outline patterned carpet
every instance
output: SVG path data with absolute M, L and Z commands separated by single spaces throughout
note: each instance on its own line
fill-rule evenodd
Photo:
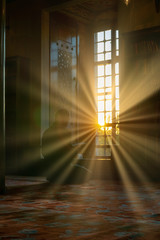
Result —
M 69 185 L 59 186 L 47 183 L 44 179 L 40 180 L 36 179 L 8 178 L 7 181 L 8 190 L 6 194 L 0 196 L 0 239 L 21 239 L 25 240 L 46 239 L 63 239 L 76 240 L 80 239 L 85 240 L 97 240 L 101 239 L 108 240 L 131 240 L 136 239 L 145 240 L 160 239 L 160 185 L 156 184 L 148 185 L 143 185 L 125 186 L 120 183 L 93 181 L 85 184 L 77 185 Z

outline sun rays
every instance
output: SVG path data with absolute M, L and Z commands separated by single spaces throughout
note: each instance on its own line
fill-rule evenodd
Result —
M 119 64 L 119 43 L 115 42 L 120 38 L 117 29 L 113 34 L 111 30 L 106 30 L 98 33 L 95 45 L 96 51 L 96 57 L 95 65 L 92 63 L 80 61 L 76 72 L 77 57 L 70 69 L 72 73 L 69 80 L 63 76 L 65 81 L 70 81 L 71 85 L 69 90 L 58 83 L 58 73 L 58 65 L 50 67 L 50 78 L 43 82 L 43 90 L 44 96 L 43 101 L 47 101 L 50 116 L 42 116 L 49 119 L 46 128 L 55 121 L 55 115 L 57 110 L 63 108 L 67 109 L 70 114 L 68 128 L 71 132 L 71 135 L 58 141 L 53 144 L 49 143 L 46 149 L 47 154 L 52 154 L 52 152 L 59 151 L 65 146 L 71 143 L 73 148 L 61 157 L 60 161 L 53 160 L 48 169 L 42 167 L 42 175 L 46 176 L 55 174 L 62 168 L 64 169 L 58 177 L 58 182 L 63 184 L 70 175 L 76 170 L 74 176 L 78 178 L 78 167 L 80 177 L 88 179 L 93 172 L 92 177 L 99 175 L 104 171 L 103 167 L 103 163 L 96 169 L 96 161 L 109 159 L 110 165 L 114 164 L 120 178 L 123 182 L 127 193 L 129 189 L 129 185 L 134 185 L 134 177 L 142 184 L 149 183 L 150 178 L 147 171 L 149 159 L 154 162 L 159 160 L 154 151 L 160 153 L 159 143 L 153 133 L 156 132 L 157 124 L 154 128 L 155 120 L 158 114 L 154 111 L 149 111 L 153 105 L 149 105 L 150 101 L 159 90 L 157 82 L 152 80 L 155 78 L 152 70 L 149 75 L 136 74 L 141 71 L 135 67 L 131 70 L 127 69 L 128 75 L 123 81 L 121 74 Z M 40 141 L 36 149 L 32 149 L 25 154 L 24 158 L 23 167 L 28 167 L 34 163 L 45 165 L 46 164 L 42 149 L 43 141 Z M 35 84 L 31 88 L 36 102 L 39 96 L 39 89 L 36 88 L 39 81 L 38 77 L 33 75 Z M 33 145 L 39 141 L 40 134 L 33 131 L 31 140 Z M 16 141 L 19 147 L 25 144 L 25 138 L 21 137 Z M 21 92 L 24 97 L 27 93 L 25 87 L 22 86 Z M 112 52 L 111 44 L 114 44 L 115 53 Z M 148 85 L 145 84 L 146 78 L 151 80 Z M 82 154 L 84 159 L 79 159 L 77 154 Z M 130 194 L 130 199 L 134 199 L 137 196 Z M 114 170 L 111 177 L 116 178 Z M 85 154 L 90 151 L 90 153 L 86 158 Z M 113 36 L 115 43 L 111 42 Z M 43 127 L 42 138 L 45 129 Z M 84 164 L 85 158 L 88 163 Z M 151 135 L 147 140 L 147 135 Z M 95 68 L 95 77 L 94 74 L 94 66 Z M 114 56 L 112 61 L 111 56 Z M 146 148 L 146 141 L 148 145 Z M 83 169 L 85 166 L 87 170 Z

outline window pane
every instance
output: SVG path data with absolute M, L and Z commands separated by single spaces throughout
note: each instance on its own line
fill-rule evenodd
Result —
M 103 111 L 104 111 L 104 101 L 98 101 L 98 112 Z
M 109 156 L 107 157 L 111 156 L 111 148 L 106 148 L 105 151 L 106 149 L 105 154 L 105 156 Z
M 104 89 L 98 89 L 98 91 L 96 92 L 100 93 L 104 93 Z
M 104 65 L 99 65 L 98 68 L 98 76 L 103 76 L 104 74 Z
M 107 127 L 106 130 L 106 135 L 112 135 L 112 127 Z
M 116 98 L 119 98 L 119 87 L 116 87 L 116 91 L 115 94 Z
M 116 63 L 115 66 L 115 73 L 118 74 L 119 74 L 119 63 Z
M 112 101 L 111 100 L 107 100 L 106 103 L 106 111 L 112 111 Z
M 119 111 L 119 100 L 116 100 L 116 111 Z
M 119 56 L 119 50 L 116 51 L 116 56 Z
M 116 39 L 116 50 L 119 50 L 119 39 Z
M 104 54 L 98 54 L 97 57 L 97 61 L 104 61 Z
M 98 113 L 98 124 L 102 126 L 104 125 L 104 113 Z
M 115 78 L 115 84 L 116 86 L 119 85 L 119 75 L 116 75 Z
M 112 123 L 112 112 L 107 112 L 106 115 L 106 123 Z
M 104 156 L 104 148 L 96 148 L 96 156 Z
M 111 136 L 107 136 L 106 139 L 106 143 L 107 145 L 111 145 L 112 143 L 112 137 Z
M 107 30 L 106 32 L 105 30 L 105 40 L 110 40 L 111 38 L 111 30 Z
M 106 41 L 105 44 L 105 51 L 111 51 L 111 41 Z
M 106 100 L 111 99 L 112 99 L 112 98 L 111 94 L 107 94 L 106 96 L 105 94 L 105 99 L 108 99 Z
M 112 85 L 112 80 L 111 76 L 107 76 L 109 77 L 106 77 L 106 82 L 105 86 L 107 87 L 111 87 Z
M 104 100 L 104 95 L 100 96 L 98 96 L 98 100 Z
M 104 145 L 105 140 L 104 142 L 105 139 L 104 136 L 99 136 L 97 137 L 96 138 L 96 144 L 99 145 Z
M 119 30 L 116 30 L 116 38 L 119 38 Z
M 72 60 L 72 66 L 75 66 L 77 62 L 77 61 L 76 57 L 73 57 Z
M 111 52 L 107 52 L 106 54 L 105 52 L 105 60 L 111 60 L 112 56 Z
M 100 127 L 97 129 L 97 133 L 100 135 L 104 135 L 104 127 L 100 126 L 102 127 Z
M 107 64 L 105 67 L 106 75 L 111 75 L 111 71 L 112 73 L 111 68 L 111 64 Z
M 104 32 L 102 31 L 103 32 L 98 32 L 97 35 L 97 41 L 99 42 L 104 40 Z
M 119 132 L 119 127 L 117 123 L 116 125 L 116 135 L 119 135 L 120 130 Z M 120 139 L 116 138 L 116 142 L 117 141 Z M 117 142 L 116 144 L 118 144 Z
M 119 112 L 116 112 L 116 121 L 119 122 Z
M 104 51 L 104 42 L 101 42 L 97 44 L 97 53 L 105 52 Z
M 103 88 L 104 86 L 104 77 L 99 77 L 98 80 L 98 88 Z
M 112 92 L 112 89 L 111 88 L 107 88 L 106 87 L 105 92 Z
M 96 155 L 99 156 L 107 156 L 107 157 L 111 156 L 111 148 L 105 148 L 107 149 L 101 148 L 96 148 Z

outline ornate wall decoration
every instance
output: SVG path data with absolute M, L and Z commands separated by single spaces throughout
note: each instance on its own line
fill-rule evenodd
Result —
M 68 107 L 66 105 L 68 101 L 69 97 L 72 87 L 72 45 L 63 41 L 58 41 L 58 80 L 59 98 L 59 104 L 58 102 L 59 107 L 64 108 Z

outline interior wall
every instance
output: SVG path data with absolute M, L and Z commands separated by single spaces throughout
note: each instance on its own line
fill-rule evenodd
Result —
M 154 48 L 160 40 L 158 36 L 154 35 L 149 28 L 155 28 L 154 32 L 158 31 L 158 27 L 160 26 L 160 13 L 157 13 L 155 7 L 155 1 L 149 0 L 130 0 L 128 6 L 124 5 L 124 1 L 120 1 L 119 10 L 118 22 L 120 33 L 120 100 L 121 120 L 119 156 L 121 160 L 121 168 L 125 170 L 126 176 L 130 177 L 131 176 L 141 181 L 147 181 L 153 179 L 159 179 L 159 170 L 160 166 L 159 161 L 159 140 L 160 136 L 159 129 L 159 109 L 158 111 L 159 101 L 158 92 L 160 88 L 158 81 L 159 58 L 159 47 Z M 146 28 L 146 32 L 142 30 Z M 149 47 L 151 43 L 153 47 Z
M 18 160 L 21 166 L 19 170 L 19 174 L 23 174 L 23 168 L 27 175 L 31 173 L 26 171 L 27 167 L 38 161 L 40 158 L 40 150 L 41 110 L 41 21 L 42 9 L 46 7 L 47 2 L 46 0 L 46 4 L 43 0 L 38 1 L 38 5 L 36 0 L 14 0 L 7 3 L 6 31 L 6 57 L 14 57 L 16 56 L 25 58 L 29 61 L 30 65 L 28 75 L 29 77 L 28 82 L 26 79 L 22 87 L 24 92 L 24 96 L 29 100 L 28 109 L 22 108 L 22 112 L 24 111 L 29 113 L 29 120 L 26 124 L 27 133 L 29 136 L 29 145 L 21 155 Z M 23 144 L 26 137 L 24 134 L 24 139 L 21 139 Z M 26 89 L 30 89 L 29 90 L 26 97 Z M 17 103 L 13 102 L 13 106 Z M 15 83 L 16 85 L 16 78 Z M 24 123 L 21 124 L 24 125 Z
M 157 13 L 156 10 L 155 5 L 155 1 L 151 0 L 129 0 L 129 1 L 128 5 L 126 5 L 124 0 L 120 0 L 119 3 L 119 10 L 118 19 L 119 29 L 121 33 L 126 32 L 128 32 L 141 29 L 154 27 L 155 26 L 159 26 L 160 24 L 160 13 Z
M 29 88 L 30 88 L 30 139 L 32 145 L 39 145 L 40 113 L 40 95 L 41 83 L 40 85 L 41 77 L 41 15 L 42 1 L 39 1 L 38 4 L 34 1 L 23 1 L 17 0 L 7 4 L 7 26 L 6 41 L 7 57 L 15 56 L 19 56 L 27 58 L 30 62 L 30 79 L 31 79 Z

